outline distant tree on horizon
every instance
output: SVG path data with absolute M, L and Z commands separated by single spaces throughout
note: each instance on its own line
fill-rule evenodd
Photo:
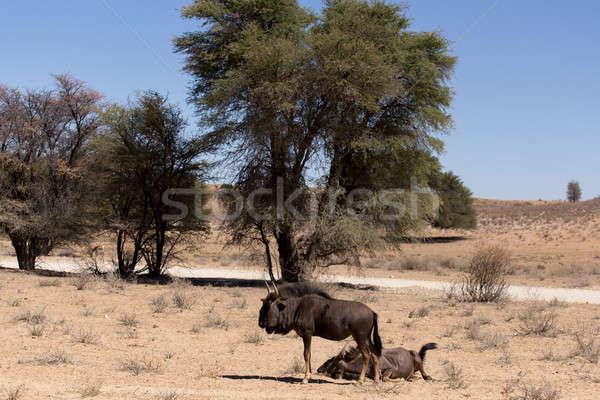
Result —
M 577 202 L 581 200 L 582 192 L 580 185 L 578 181 L 573 180 L 568 183 L 567 188 L 567 197 L 568 201 L 573 202 Z

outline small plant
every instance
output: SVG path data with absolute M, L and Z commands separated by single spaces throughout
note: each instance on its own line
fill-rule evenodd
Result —
M 175 307 L 181 310 L 186 310 L 191 309 L 195 302 L 195 299 L 189 291 L 184 288 L 179 287 L 173 290 L 172 296 L 172 300 Z
M 42 324 L 37 324 L 35 325 L 30 325 L 29 327 L 30 335 L 33 337 L 41 337 L 45 331 L 45 326 Z
M 246 309 L 248 306 L 247 300 L 244 298 L 237 298 L 232 304 L 232 308 L 242 309 Z
M 34 311 L 28 309 L 24 311 L 15 317 L 15 321 L 20 321 L 25 322 L 31 325 L 39 325 L 44 323 L 46 319 L 45 307 Z
M 508 387 L 505 391 L 510 393 L 516 390 L 519 391 L 517 395 L 510 397 L 510 400 L 556 400 L 560 399 L 560 393 L 556 390 L 555 390 L 548 384 L 537 385 L 532 383 L 524 382 L 519 382 Z M 514 387 L 516 384 L 516 389 Z
M 208 313 L 204 326 L 207 327 L 221 328 L 227 330 L 231 327 L 231 323 L 222 317 L 218 312 L 212 311 Z
M 304 373 L 305 371 L 305 362 L 299 357 L 295 357 L 292 362 L 290 366 L 284 371 L 284 373 L 291 374 L 295 374 Z
M 9 301 L 9 305 L 12 307 L 18 307 L 22 304 L 22 300 L 18 298 L 16 298 Z
M 165 392 L 167 393 L 162 393 L 158 395 L 157 399 L 160 400 L 176 400 L 179 398 L 179 394 L 176 392 Z
M 121 364 L 121 370 L 129 372 L 136 376 L 143 372 L 159 372 L 161 368 L 161 364 L 159 360 L 149 359 L 145 359 L 129 358 L 122 361 Z
M 71 364 L 72 362 L 71 358 L 67 352 L 63 349 L 57 349 L 50 352 L 37 358 L 37 362 L 40 364 L 45 365 Z
M 505 349 L 509 342 L 505 336 L 497 332 L 491 335 L 486 335 L 481 338 L 482 343 L 481 350 L 485 350 L 495 348 Z
M 462 297 L 470 301 L 479 302 L 498 302 L 505 299 L 507 286 L 506 277 L 508 271 L 510 260 L 510 255 L 506 249 L 498 245 L 482 246 L 474 254 L 467 269 L 467 274 L 464 279 L 462 287 Z
M 457 366 L 451 361 L 447 361 L 444 366 L 444 370 L 446 374 L 447 379 L 446 380 L 447 386 L 452 389 L 458 389 L 463 388 L 466 386 L 462 369 Z
M 24 387 L 25 386 L 21 385 L 15 388 L 6 390 L 6 400 L 18 400 L 23 396 L 24 392 Z
M 136 314 L 132 313 L 126 313 L 121 315 L 118 319 L 120 323 L 124 326 L 129 327 L 136 327 L 139 323 Z
M 260 344 L 264 343 L 265 339 L 265 336 L 260 332 L 256 331 L 253 331 L 248 333 L 245 337 L 245 342 L 247 343 L 256 344 Z
M 78 343 L 95 345 L 99 342 L 99 339 L 97 335 L 92 331 L 88 329 L 82 329 L 73 335 L 73 339 Z
M 430 309 L 426 306 L 422 306 L 416 310 L 410 311 L 408 317 L 411 318 L 423 318 L 429 315 Z
M 553 336 L 556 334 L 555 327 L 555 319 L 556 317 L 554 311 L 550 311 L 542 310 L 536 307 L 530 307 L 523 313 L 519 315 L 521 323 L 516 332 L 525 336 L 530 335 Z
M 40 280 L 39 285 L 41 287 L 57 287 L 61 286 L 61 282 L 59 280 L 55 279 L 43 279 L 45 280 Z
M 573 355 L 582 357 L 587 360 L 593 363 L 598 363 L 600 356 L 600 345 L 597 341 L 593 334 L 587 335 L 583 329 L 582 329 L 574 334 L 576 343 L 576 348 Z
M 82 398 L 94 397 L 99 395 L 101 392 L 101 388 L 104 382 L 100 381 L 96 381 L 96 382 L 89 383 L 82 388 L 80 389 L 79 394 L 80 394 Z
M 94 282 L 96 278 L 92 274 L 88 273 L 81 273 L 76 277 L 72 278 L 72 285 L 78 290 L 83 290 L 88 287 Z
M 168 307 L 168 301 L 164 294 L 152 298 L 151 300 L 151 304 L 153 309 L 153 313 L 163 313 Z

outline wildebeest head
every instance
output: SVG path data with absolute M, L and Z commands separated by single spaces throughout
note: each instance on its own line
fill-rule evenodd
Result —
M 285 311 L 288 303 L 288 299 L 280 294 L 274 283 L 274 291 L 271 290 L 267 282 L 264 282 L 267 284 L 268 292 L 267 296 L 262 301 L 262 306 L 259 313 L 259 319 L 258 323 L 260 327 L 265 329 L 267 333 L 279 333 L 284 334 L 289 332 L 290 328 L 283 322 L 287 320 Z

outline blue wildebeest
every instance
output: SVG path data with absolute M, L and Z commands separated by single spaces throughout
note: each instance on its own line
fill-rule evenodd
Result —
M 433 379 L 424 371 L 424 363 L 426 351 L 438 348 L 436 343 L 427 343 L 421 347 L 419 352 L 405 349 L 401 347 L 383 350 L 380 360 L 380 367 L 382 379 L 385 381 L 399 379 L 411 380 L 415 372 L 419 370 L 424 380 L 429 380 Z M 318 368 L 318 373 L 337 379 L 343 378 L 352 380 L 356 378 L 361 371 L 363 360 L 360 353 L 356 347 L 348 349 L 346 344 L 343 349 L 335 356 L 329 359 Z M 373 369 L 370 364 L 367 374 L 368 377 L 373 377 Z
M 286 334 L 293 330 L 303 339 L 304 346 L 305 374 L 303 384 L 308 382 L 312 371 L 311 366 L 311 340 L 314 335 L 330 340 L 341 341 L 352 335 L 364 360 L 358 382 L 363 383 L 370 360 L 372 359 L 374 370 L 374 381 L 379 382 L 379 359 L 382 349 L 381 339 L 378 332 L 377 314 L 364 304 L 358 302 L 332 299 L 328 294 L 304 292 L 300 297 L 291 295 L 288 287 L 282 288 L 281 293 L 275 284 L 272 292 L 267 283 L 268 294 L 262 301 L 262 307 L 259 314 L 259 326 L 265 329 L 267 333 Z

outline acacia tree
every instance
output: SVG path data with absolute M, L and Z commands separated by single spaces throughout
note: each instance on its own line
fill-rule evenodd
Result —
M 403 151 L 440 151 L 443 144 L 432 134 L 448 130 L 452 122 L 447 112 L 452 94 L 446 83 L 456 59 L 448 54 L 448 42 L 438 33 L 409 31 L 409 21 L 399 6 L 356 0 L 327 1 L 321 19 L 291 0 L 198 0 L 183 9 L 184 18 L 199 19 L 206 27 L 202 30 L 185 34 L 175 39 L 176 50 L 187 56 L 185 70 L 193 77 L 191 97 L 209 130 L 202 137 L 223 160 L 235 160 L 226 165 L 236 171 L 234 186 L 246 195 L 265 187 L 268 191 L 257 205 L 259 213 L 246 213 L 227 225 L 234 241 L 257 241 L 264 245 L 268 265 L 273 242 L 284 280 L 291 281 L 308 278 L 317 267 L 337 263 L 356 264 L 361 251 L 376 249 L 383 244 L 378 218 L 373 218 L 374 206 L 348 206 L 345 184 L 351 180 L 352 161 L 373 153 L 378 161 L 388 156 L 399 158 Z M 303 218 L 278 203 L 278 194 L 296 199 L 294 203 L 301 212 L 310 210 L 310 218 Z M 311 167 L 325 171 L 323 178 L 313 183 L 319 190 L 308 190 Z M 380 165 L 389 177 L 394 171 L 382 161 Z M 396 223 L 394 230 L 406 226 Z
M 567 186 L 567 197 L 568 201 L 572 202 L 576 202 L 580 201 L 582 195 L 582 191 L 580 185 L 578 181 L 570 181 Z
M 156 92 L 148 91 L 139 96 L 133 103 L 125 107 L 114 105 L 104 113 L 104 129 L 96 144 L 97 156 L 95 168 L 100 184 L 98 198 L 102 199 L 105 225 L 115 236 L 118 272 L 123 278 L 131 278 L 133 274 L 146 271 L 153 277 L 160 276 L 176 255 L 176 251 L 190 235 L 201 236 L 208 232 L 208 224 L 194 213 L 195 203 L 193 193 L 164 200 L 165 193 L 171 189 L 187 189 L 197 187 L 207 168 L 207 164 L 198 158 L 204 151 L 202 143 L 196 139 L 186 139 L 184 135 L 187 124 L 177 107 L 168 103 L 167 99 Z M 182 202 L 188 209 L 188 213 L 176 213 L 168 200 Z M 145 264 L 144 268 L 135 270 L 142 259 Z
M 85 230 L 84 194 L 87 190 L 88 163 L 90 151 L 89 143 L 99 127 L 99 111 L 101 95 L 88 87 L 81 81 L 67 75 L 55 75 L 55 89 L 23 91 L 0 86 L 0 227 L 9 237 L 17 255 L 19 268 L 29 270 L 35 269 L 37 256 L 48 254 L 55 246 L 65 242 L 77 240 Z

